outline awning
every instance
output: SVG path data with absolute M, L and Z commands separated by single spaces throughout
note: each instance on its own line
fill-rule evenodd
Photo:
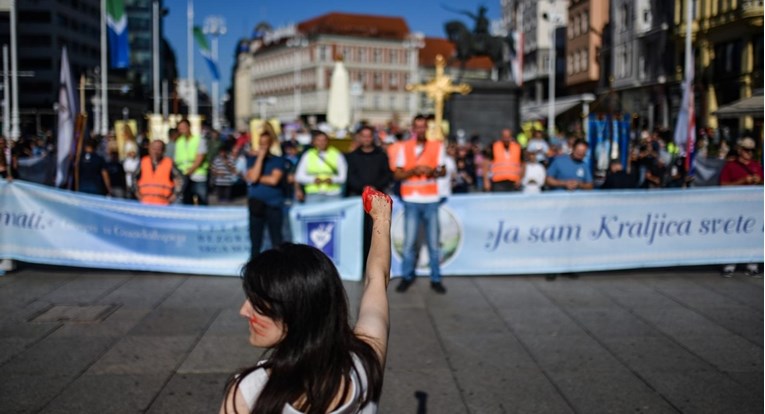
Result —
M 729 104 L 721 106 L 718 110 L 713 113 L 715 115 L 719 118 L 737 118 L 746 116 L 763 117 L 764 105 L 764 99 L 763 95 L 759 95 L 751 97 L 744 98 Z
M 556 98 L 554 111 L 556 117 L 561 114 L 585 102 L 592 102 L 595 97 L 591 94 L 584 94 L 580 95 L 570 96 Z M 549 105 L 547 101 L 537 105 L 526 105 L 521 107 L 521 121 L 523 122 L 542 119 L 547 119 L 549 112 Z

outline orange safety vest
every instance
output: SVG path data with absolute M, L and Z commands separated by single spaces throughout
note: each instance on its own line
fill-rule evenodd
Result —
M 387 148 L 387 152 L 389 164 L 389 167 L 391 171 L 395 172 L 396 168 L 397 159 L 400 148 L 400 142 L 396 141 L 396 142 L 390 144 Z
M 418 158 L 416 151 L 417 142 L 416 138 L 412 138 L 399 145 L 403 146 L 404 156 L 404 170 L 410 170 L 419 165 L 424 165 L 437 169 L 438 165 L 442 142 L 433 140 L 425 142 L 425 146 Z M 401 195 L 405 200 L 407 196 L 419 195 L 428 196 L 439 195 L 438 188 L 436 179 L 422 176 L 413 176 L 401 182 Z
M 169 205 L 171 196 L 173 195 L 174 183 L 171 176 L 173 164 L 172 160 L 168 157 L 164 157 L 154 169 L 150 156 L 144 156 L 141 162 L 141 172 L 140 177 L 137 183 L 138 192 L 141 198 L 141 202 L 146 204 L 165 205 Z
M 507 151 L 502 141 L 496 141 L 493 145 L 493 161 L 491 165 L 492 181 L 495 182 L 505 181 L 520 182 L 522 171 L 521 156 L 521 146 L 516 142 L 510 142 L 509 151 Z

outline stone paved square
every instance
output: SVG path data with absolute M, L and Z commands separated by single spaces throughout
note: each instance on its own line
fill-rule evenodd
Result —
M 391 334 L 380 413 L 666 413 L 763 413 L 763 282 L 739 276 L 723 280 L 712 267 L 581 273 L 577 279 L 561 278 L 548 282 L 543 276 L 453 277 L 444 279 L 449 291 L 444 297 L 431 292 L 424 278 L 403 295 L 390 290 Z M 263 351 L 248 346 L 246 323 L 237 315 L 243 296 L 238 278 L 171 275 L 27 266 L 0 279 L 0 413 L 204 413 L 217 412 L 226 378 L 236 369 L 256 362 Z M 83 323 L 65 318 L 35 318 L 50 309 L 72 305 L 116 308 L 96 321 Z M 352 309 L 357 309 L 362 283 L 345 282 Z

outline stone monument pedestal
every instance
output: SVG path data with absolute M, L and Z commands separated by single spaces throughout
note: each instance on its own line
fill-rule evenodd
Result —
M 466 82 L 472 87 L 472 92 L 466 95 L 452 95 L 447 103 L 447 118 L 449 122 L 450 136 L 455 136 L 458 130 L 464 130 L 467 139 L 476 134 L 480 136 L 483 143 L 488 143 L 498 139 L 503 128 L 511 128 L 514 134 L 520 131 L 520 105 L 521 89 L 510 81 L 471 80 Z

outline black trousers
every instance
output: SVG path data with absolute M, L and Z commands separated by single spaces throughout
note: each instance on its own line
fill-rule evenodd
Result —
M 505 181 L 491 182 L 491 186 L 492 192 L 514 192 L 520 190 L 515 186 L 515 182 L 507 180 L 503 180 Z
M 249 217 L 249 229 L 251 244 L 251 259 L 260 253 L 263 243 L 263 239 L 265 228 L 268 227 L 268 231 L 272 247 L 280 245 L 283 241 L 282 235 L 283 213 L 281 206 L 274 207 L 269 205 L 262 209 L 259 200 L 248 199 Z

